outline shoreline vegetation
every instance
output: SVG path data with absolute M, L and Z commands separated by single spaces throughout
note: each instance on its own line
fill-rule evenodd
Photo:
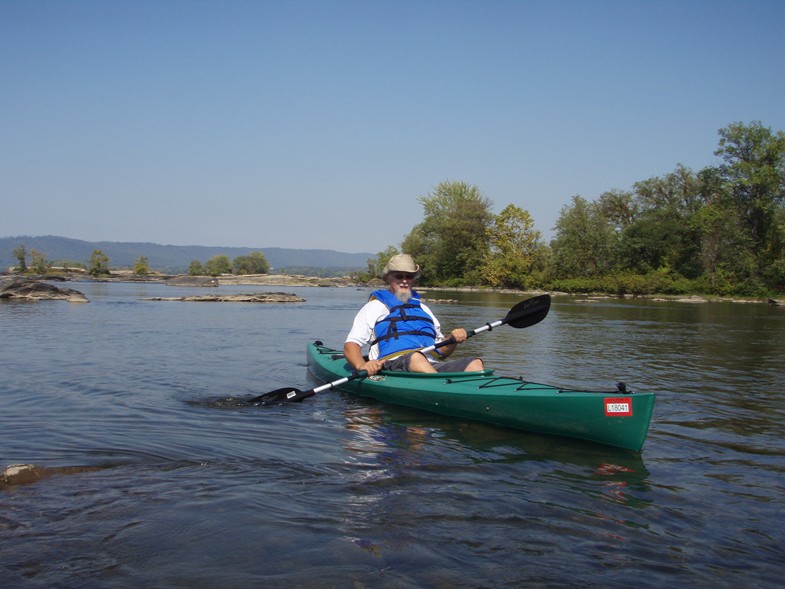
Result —
M 176 286 L 188 286 L 206 288 L 225 286 L 317 287 L 324 288 L 372 288 L 383 285 L 381 280 L 358 280 L 354 276 L 331 277 L 279 274 L 222 275 L 211 277 L 197 277 L 186 275 L 170 275 L 155 273 L 139 276 L 128 270 L 114 270 L 109 274 L 97 277 L 79 273 L 36 275 L 4 274 L 41 282 L 139 282 L 158 283 Z M 544 289 L 525 289 L 484 286 L 454 286 L 422 285 L 416 289 L 432 302 L 451 303 L 454 299 L 434 299 L 427 296 L 430 291 L 453 292 L 483 292 L 532 296 L 546 293 L 555 296 L 573 297 L 579 303 L 593 303 L 610 299 L 641 299 L 656 302 L 675 302 L 699 304 L 717 302 L 728 302 L 746 304 L 765 304 L 785 307 L 785 298 L 730 296 L 699 294 L 631 293 L 583 292 L 572 292 Z M 155 297 L 147 300 L 195 300 L 232 302 L 247 297 L 253 298 L 261 292 L 241 295 L 212 295 L 181 297 Z
M 122 272 L 134 280 L 150 280 L 164 272 L 187 273 L 194 286 L 215 286 L 216 279 L 223 284 L 265 284 L 279 286 L 372 286 L 393 254 L 409 253 L 420 266 L 419 283 L 430 288 L 562 293 L 580 297 L 626 297 L 697 302 L 710 300 L 778 303 L 785 295 L 785 134 L 754 122 L 747 124 L 737 122 L 719 130 L 718 163 L 695 172 L 680 163 L 672 173 L 639 181 L 628 190 L 609 189 L 593 200 L 576 195 L 561 210 L 550 242 L 546 244 L 529 211 L 510 203 L 495 215 L 493 204 L 477 186 L 460 181 L 444 181 L 418 200 L 423 209 L 422 221 L 414 225 L 398 246 L 392 245 L 366 260 L 365 270 L 356 261 L 349 266 L 321 267 L 315 258 L 306 266 L 271 265 L 264 251 L 249 251 L 233 258 L 217 253 L 204 262 L 196 259 L 169 267 L 140 254 L 132 263 L 126 259 L 111 268 L 108 253 L 94 248 L 87 263 L 60 260 L 51 263 L 43 252 L 19 244 L 12 252 L 19 273 L 44 275 L 66 270 L 100 279 L 111 279 Z

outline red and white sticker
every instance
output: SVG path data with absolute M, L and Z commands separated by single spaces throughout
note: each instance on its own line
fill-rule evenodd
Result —
M 605 398 L 605 415 L 617 417 L 632 416 L 632 401 L 630 397 L 617 397 L 615 398 Z

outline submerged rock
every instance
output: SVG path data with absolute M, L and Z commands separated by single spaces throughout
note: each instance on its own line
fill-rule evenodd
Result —
M 34 482 L 41 478 L 42 473 L 40 468 L 30 464 L 14 464 L 6 467 L 0 476 L 0 488 L 7 486 L 14 485 L 26 484 Z
M 90 466 L 52 467 L 49 468 L 36 466 L 32 464 L 13 464 L 6 467 L 0 474 L 0 489 L 11 486 L 28 484 L 36 482 L 42 478 L 47 476 L 61 474 L 73 474 L 100 470 L 104 467 Z
M 8 277 L 0 278 L 0 299 L 39 300 L 67 300 L 68 302 L 83 303 L 89 302 L 89 299 L 81 292 L 68 288 L 62 288 L 34 279 L 13 276 L 15 277 Z

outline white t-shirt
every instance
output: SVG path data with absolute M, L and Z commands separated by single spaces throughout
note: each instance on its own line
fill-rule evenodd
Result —
M 373 299 L 364 305 L 356 315 L 351 329 L 345 341 L 355 343 L 361 347 L 361 349 L 368 345 L 375 338 L 374 329 L 375 325 L 390 313 L 386 305 L 377 299 Z M 440 329 L 440 324 L 432 312 L 426 305 L 421 303 L 422 308 L 433 320 L 436 333 L 436 343 L 444 339 Z M 368 354 L 369 359 L 373 360 L 378 358 L 379 353 L 378 344 L 371 347 Z

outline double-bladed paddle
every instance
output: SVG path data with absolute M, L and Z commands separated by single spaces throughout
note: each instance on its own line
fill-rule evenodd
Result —
M 526 299 L 516 304 L 506 315 L 503 319 L 494 322 L 490 322 L 478 328 L 467 332 L 467 338 L 505 324 L 518 329 L 528 327 L 540 322 L 545 318 L 549 311 L 551 299 L 549 295 L 545 294 Z M 297 402 L 321 392 L 341 385 L 353 380 L 364 378 L 368 376 L 366 371 L 357 371 L 348 376 L 305 391 L 290 387 L 278 389 L 252 398 L 246 401 L 250 404 L 268 404 L 284 402 Z M 451 337 L 433 345 L 412 352 L 418 351 L 425 353 L 455 343 L 455 339 Z

